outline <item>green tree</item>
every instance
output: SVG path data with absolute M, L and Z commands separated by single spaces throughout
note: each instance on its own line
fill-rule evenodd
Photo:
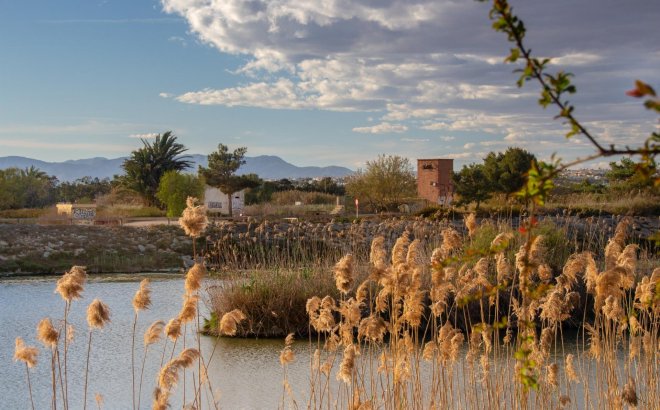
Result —
M 637 163 L 630 158 L 624 157 L 618 162 L 609 162 L 610 169 L 605 175 L 609 182 L 610 188 L 619 191 L 629 191 L 635 189 L 643 189 L 653 187 L 654 183 L 653 179 L 640 172 L 640 164 Z
M 187 150 L 182 144 L 176 142 L 177 138 L 170 131 L 157 135 L 152 144 L 142 138 L 143 147 L 132 152 L 129 158 L 122 165 L 125 172 L 122 183 L 127 187 L 139 193 L 148 205 L 153 205 L 157 203 L 156 193 L 162 176 L 169 171 L 180 171 L 190 167 L 193 162 L 186 160 L 187 156 L 180 155 Z
M 110 194 L 112 187 L 112 183 L 108 178 L 100 179 L 97 177 L 94 178 L 86 176 L 71 182 L 62 182 L 57 187 L 57 197 L 59 201 L 70 202 L 91 202 L 101 195 Z
M 490 183 L 486 177 L 484 171 L 484 165 L 480 164 L 471 164 L 463 167 L 460 172 L 451 174 L 454 186 L 454 193 L 458 196 L 458 200 L 455 201 L 455 205 L 460 206 L 466 205 L 476 201 L 476 210 L 479 210 L 480 204 L 490 198 L 492 194 Z
M 615 162 L 609 162 L 610 170 L 606 173 L 606 177 L 611 181 L 624 181 L 628 180 L 634 176 L 636 172 L 636 163 L 629 158 L 623 157 L 619 163 Z
M 55 188 L 57 183 L 57 179 L 34 167 L 24 169 L 10 168 L 0 171 L 0 209 L 36 208 L 52 204 L 56 201 Z
M 219 189 L 228 196 L 228 208 L 229 216 L 233 216 L 232 203 L 232 197 L 234 193 L 246 188 L 253 188 L 260 184 L 259 180 L 254 174 L 246 175 L 235 175 L 236 171 L 246 162 L 244 158 L 247 151 L 247 147 L 240 147 L 232 152 L 228 152 L 228 147 L 220 142 L 217 150 L 208 155 L 208 168 L 199 166 L 199 174 L 205 178 L 207 184 Z
M 506 195 L 510 195 L 518 191 L 525 185 L 527 172 L 530 168 L 532 163 L 536 158 L 533 154 L 523 149 L 515 147 L 510 147 L 503 153 L 490 152 L 484 160 L 484 166 L 482 170 L 486 179 L 489 181 L 492 191 L 505 193 Z
M 204 193 L 204 183 L 202 179 L 192 174 L 187 174 L 176 171 L 168 171 L 161 178 L 156 196 L 159 201 L 166 206 L 168 217 L 177 217 L 181 215 L 186 206 L 186 199 L 190 196 L 198 198 L 202 198 Z
M 416 180 L 409 159 L 394 155 L 380 155 L 375 161 L 367 161 L 365 170 L 360 170 L 347 178 L 346 189 L 347 194 L 353 197 L 366 202 L 376 211 L 381 211 L 395 209 L 403 202 L 404 198 L 416 196 Z

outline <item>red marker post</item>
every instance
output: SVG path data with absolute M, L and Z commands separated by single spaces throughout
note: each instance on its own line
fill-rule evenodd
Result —
M 355 201 L 356 215 L 356 220 L 359 216 L 359 201 L 356 197 Z

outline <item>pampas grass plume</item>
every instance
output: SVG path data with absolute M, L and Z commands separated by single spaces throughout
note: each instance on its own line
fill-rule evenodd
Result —
M 180 335 L 181 337 L 181 320 L 178 318 L 172 318 L 166 325 L 164 329 L 166 335 L 172 340 L 176 340 Z
M 350 254 L 348 254 L 343 257 L 340 260 L 334 267 L 333 272 L 335 278 L 336 286 L 338 290 L 345 294 L 349 292 L 353 283 L 354 277 L 354 257 Z
M 15 340 L 15 345 L 14 360 L 24 362 L 30 368 L 34 367 L 37 363 L 37 358 L 39 351 L 36 347 L 26 346 L 22 338 L 18 337 Z
M 150 282 L 148 278 L 146 278 L 141 281 L 138 289 L 135 294 L 132 302 L 134 309 L 136 313 L 141 310 L 144 310 L 149 308 L 151 304 L 151 290 L 149 286 Z
M 246 319 L 246 317 L 242 311 L 238 309 L 233 310 L 224 314 L 220 322 L 219 327 L 220 334 L 231 336 L 235 336 L 237 332 L 237 325 L 242 321 Z
M 96 328 L 100 329 L 104 327 L 110 320 L 110 311 L 107 305 L 98 299 L 94 299 L 88 307 L 87 312 L 87 321 L 90 328 Z
M 144 345 L 147 346 L 158 342 L 161 338 L 165 324 L 162 320 L 157 320 L 151 324 L 147 330 L 144 334 Z
M 188 271 L 186 275 L 185 284 L 185 289 L 187 293 L 192 293 L 200 289 L 202 280 L 207 274 L 207 270 L 203 262 L 196 262 Z
M 49 347 L 54 347 L 58 344 L 59 335 L 58 331 L 54 327 L 50 319 L 48 318 L 44 318 L 38 323 L 37 330 L 37 338 L 44 346 Z
M 466 228 L 467 228 L 469 237 L 472 238 L 475 234 L 478 228 L 476 220 L 476 216 L 474 213 L 470 213 L 465 217 L 464 221 Z
M 181 323 L 187 323 L 192 321 L 196 317 L 198 300 L 199 300 L 199 296 L 195 294 L 187 294 L 184 296 L 184 300 L 182 308 L 179 314 L 179 319 Z
M 87 277 L 84 266 L 73 266 L 69 271 L 64 273 L 64 274 L 57 282 L 55 292 L 60 294 L 65 301 L 70 302 L 81 297 Z
M 180 225 L 182 226 L 186 235 L 194 238 L 200 236 L 208 224 L 208 219 L 206 215 L 206 207 L 202 205 L 196 205 L 198 199 L 193 197 L 188 197 L 186 202 L 188 206 L 184 210 L 181 217 L 179 220 Z

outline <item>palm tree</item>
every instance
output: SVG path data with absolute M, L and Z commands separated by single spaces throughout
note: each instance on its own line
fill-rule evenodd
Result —
M 130 157 L 124 161 L 122 166 L 126 174 L 122 179 L 125 186 L 138 192 L 144 199 L 148 206 L 157 203 L 156 194 L 161 177 L 168 171 L 180 171 L 190 167 L 193 163 L 186 159 L 190 156 L 179 156 L 188 149 L 183 145 L 176 142 L 177 138 L 170 130 L 162 134 L 157 135 L 153 143 L 142 139 L 143 147 L 132 152 Z

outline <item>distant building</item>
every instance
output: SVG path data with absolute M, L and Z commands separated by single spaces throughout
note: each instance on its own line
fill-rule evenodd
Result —
M 96 204 L 83 204 L 61 203 L 57 203 L 56 206 L 58 216 L 66 216 L 71 218 L 73 224 L 93 224 L 96 216 Z
M 205 189 L 204 198 L 204 204 L 207 208 L 209 212 L 213 212 L 223 214 L 229 214 L 228 203 L 229 198 L 227 194 L 223 193 L 220 189 L 206 185 Z M 240 215 L 244 207 L 244 202 L 245 190 L 238 191 L 232 195 L 232 207 L 233 215 Z
M 419 196 L 435 204 L 448 205 L 452 202 L 453 188 L 452 178 L 453 168 L 453 159 L 417 159 L 417 191 Z

